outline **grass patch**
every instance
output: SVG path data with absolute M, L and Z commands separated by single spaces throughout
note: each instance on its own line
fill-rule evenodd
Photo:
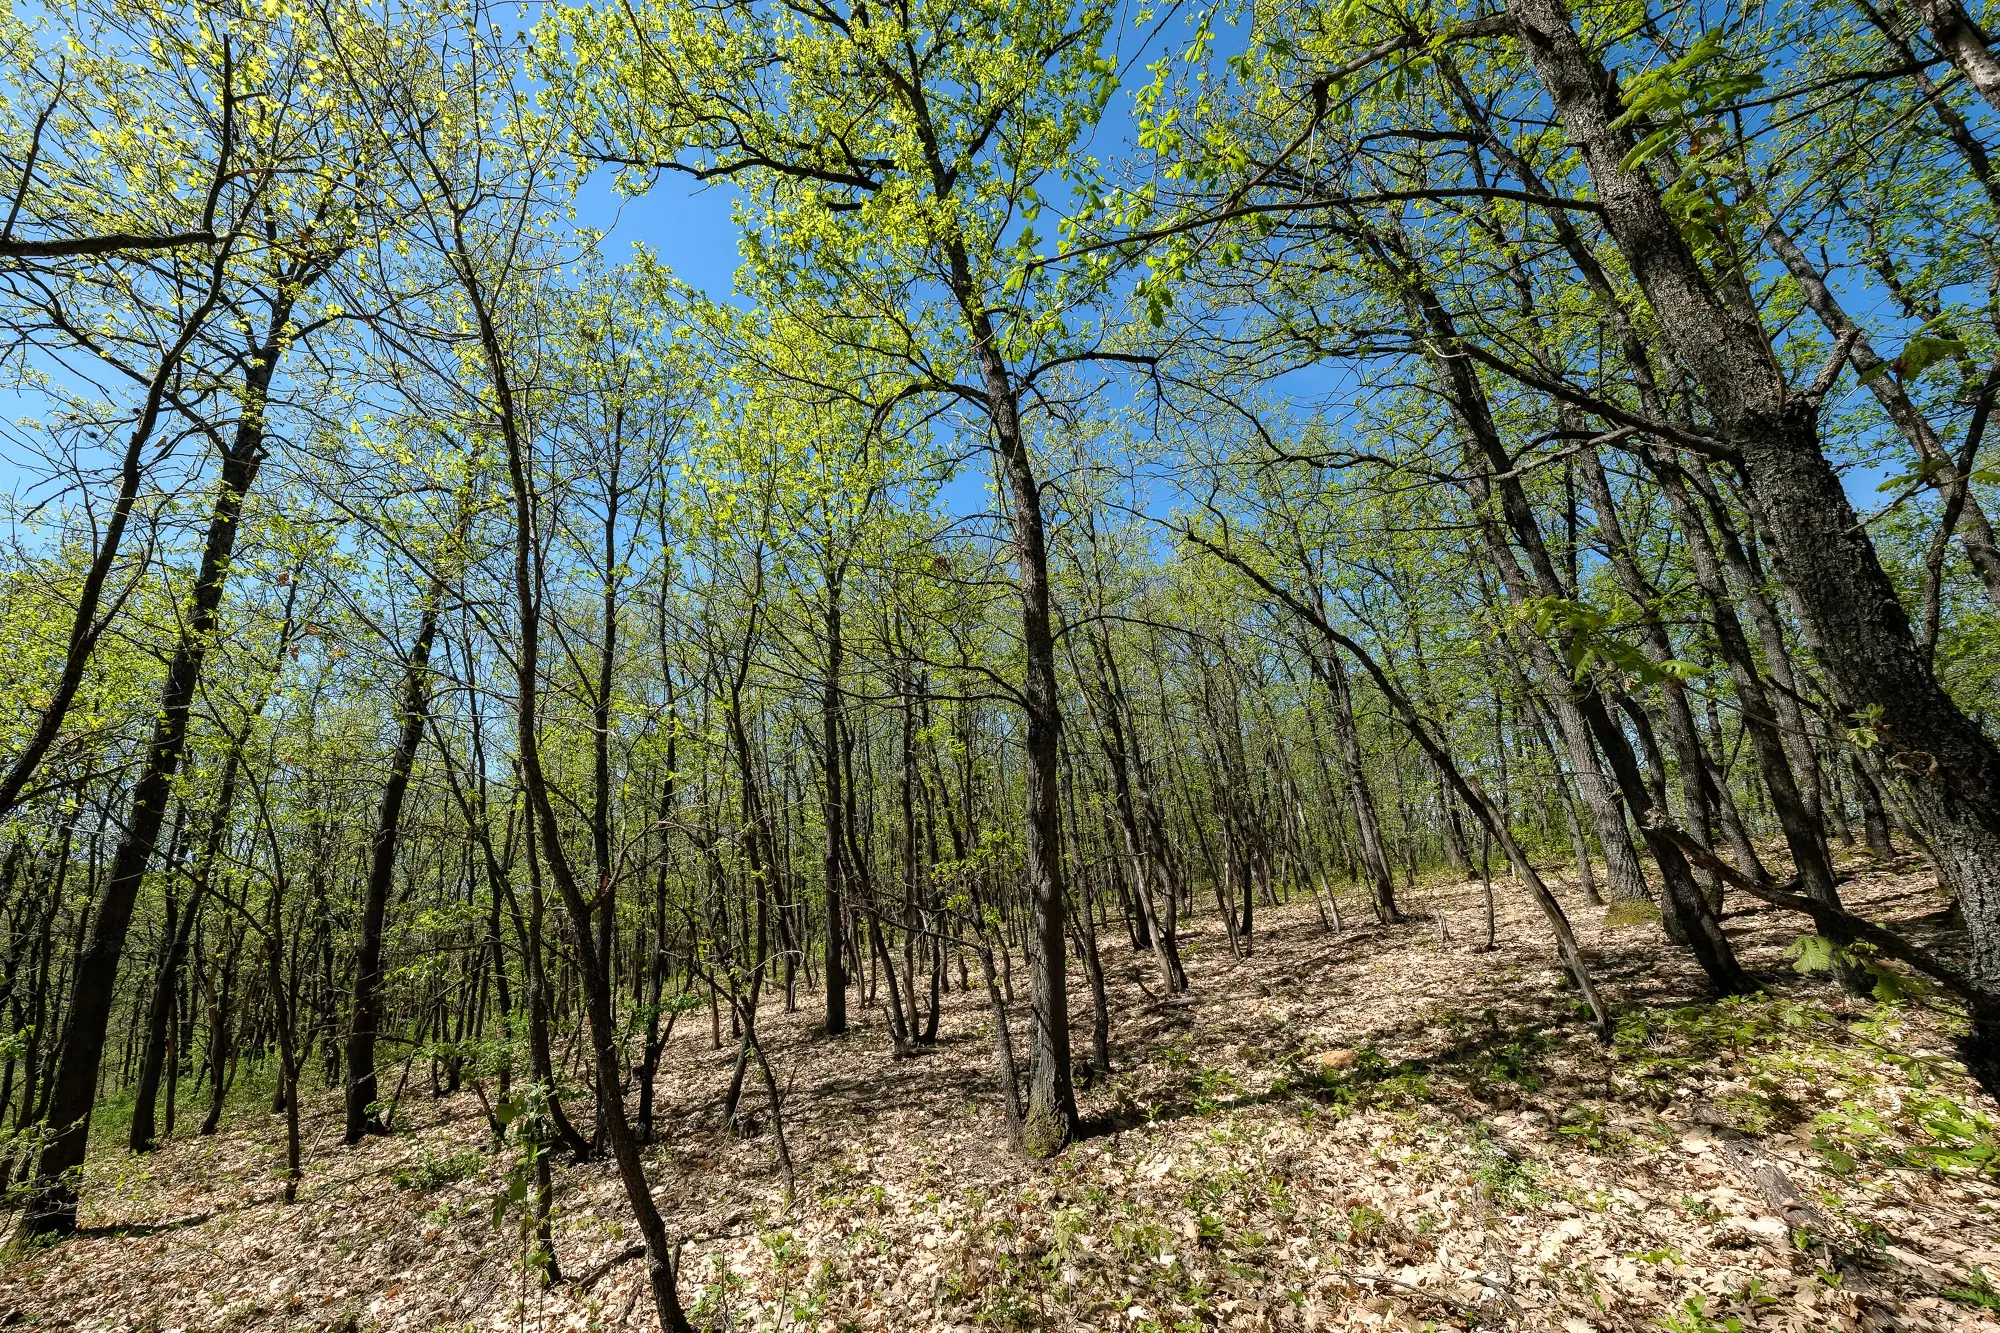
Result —
M 1607 927 L 1625 929 L 1661 925 L 1662 917 L 1657 905 L 1647 900 L 1614 903 L 1606 909 L 1603 920 Z
M 400 1188 L 432 1192 L 481 1174 L 486 1164 L 486 1157 L 474 1148 L 448 1154 L 423 1151 L 415 1162 L 401 1164 L 391 1168 L 389 1174 L 391 1181 Z

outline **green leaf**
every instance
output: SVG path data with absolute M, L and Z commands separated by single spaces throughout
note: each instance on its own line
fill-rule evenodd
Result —
M 1942 361 L 1955 360 L 1966 354 L 1964 344 L 1956 338 L 1918 334 L 1909 340 L 1894 361 L 1898 376 L 1905 380 L 1912 380 L 1918 377 L 1928 368 Z
M 1826 1169 L 1832 1174 L 1840 1176 L 1852 1175 L 1858 1164 L 1856 1158 L 1838 1146 L 1824 1134 L 1816 1134 L 1811 1141 L 1811 1146 L 1819 1154 Z
M 1834 941 L 1824 936 L 1815 934 L 1801 937 L 1788 948 L 1786 956 L 1793 960 L 1794 970 L 1802 974 L 1830 971 L 1834 965 L 1838 950 Z

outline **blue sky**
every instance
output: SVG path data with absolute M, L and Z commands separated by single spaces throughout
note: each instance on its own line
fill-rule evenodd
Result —
M 733 274 L 739 262 L 738 233 L 730 212 L 735 193 L 727 185 L 699 185 L 682 177 L 665 175 L 643 196 L 628 199 L 618 196 L 612 188 L 612 172 L 603 170 L 593 175 L 577 199 L 578 222 L 607 232 L 603 255 L 608 262 L 619 263 L 629 259 L 633 243 L 645 243 L 682 279 L 718 300 L 730 296 Z

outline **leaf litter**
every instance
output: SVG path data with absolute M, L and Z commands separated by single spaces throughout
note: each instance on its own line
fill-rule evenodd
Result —
M 1699 973 L 1653 926 L 1606 926 L 1599 911 L 1570 903 L 1593 968 L 1620 1011 L 1615 1042 L 1595 1040 L 1531 906 L 1502 893 L 1497 948 L 1485 952 L 1478 885 L 1430 885 L 1413 893 L 1411 921 L 1329 934 L 1306 904 L 1265 911 L 1251 958 L 1235 959 L 1217 922 L 1188 923 L 1189 996 L 1162 1004 L 1146 987 L 1148 960 L 1103 929 L 1114 1072 L 1079 1089 L 1086 1135 L 1050 1163 L 1023 1161 L 1004 1145 L 984 997 L 951 981 L 935 1051 L 895 1060 L 879 1009 L 864 1009 L 845 1038 L 818 1036 L 804 987 L 794 1014 L 775 998 L 758 1022 L 781 1083 L 797 1193 L 787 1202 L 765 1104 L 753 1093 L 744 1135 L 718 1128 L 735 1046 L 691 1014 L 666 1051 L 649 1172 L 682 1251 L 682 1296 L 698 1327 L 733 1330 L 1248 1330 L 1509 1328 L 1697 1333 L 2000 1329 L 2000 1116 L 1951 1054 L 1959 1021 L 1920 994 L 1853 998 L 1822 973 L 1799 972 L 1801 920 L 1754 905 L 1730 912 L 1727 928 L 1766 991 L 1720 1004 L 1701 999 Z M 306 1171 L 295 1206 L 277 1202 L 278 1119 L 240 1116 L 214 1138 L 177 1138 L 147 1159 L 100 1152 L 90 1166 L 82 1233 L 45 1251 L 10 1250 L 0 1273 L 0 1325 L 115 1333 L 181 1330 L 639 1330 L 652 1322 L 623 1198 L 607 1163 L 557 1164 L 554 1244 L 563 1283 L 537 1282 L 515 1223 L 493 1224 L 514 1149 L 494 1149 L 476 1096 L 405 1097 L 396 1135 L 341 1147 L 337 1091 L 305 1106 Z M 1948 953 L 1960 947 L 1929 875 L 1856 863 L 1844 893 L 1858 910 Z M 1088 995 L 1074 967 L 1077 1051 L 1087 1052 Z

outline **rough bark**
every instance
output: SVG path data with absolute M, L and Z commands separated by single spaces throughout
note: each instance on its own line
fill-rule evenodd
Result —
M 1917 0 L 1916 8 L 1940 49 L 1993 110 L 2000 113 L 2000 60 L 1996 60 L 1984 33 L 1958 0 Z
M 1779 571 L 1809 623 L 1842 712 L 1860 715 L 1900 782 L 1915 825 L 1933 849 L 1941 881 L 1960 896 L 1972 938 L 1971 984 L 1980 996 L 1963 1053 L 1986 1090 L 2000 1097 L 2000 750 L 1940 687 L 1867 535 L 1819 444 L 1819 403 L 1789 386 L 1760 324 L 1719 300 L 1642 164 L 1625 165 L 1631 139 L 1612 125 L 1624 110 L 1615 81 L 1579 38 L 1560 0 L 1509 0 L 1508 9 L 1564 129 L 1589 169 L 1607 228 L 1651 305 L 1663 337 L 1700 390 L 1723 446 L 1733 450 L 1753 497 L 1760 504 Z M 1950 19 L 1940 0 L 1932 12 Z

